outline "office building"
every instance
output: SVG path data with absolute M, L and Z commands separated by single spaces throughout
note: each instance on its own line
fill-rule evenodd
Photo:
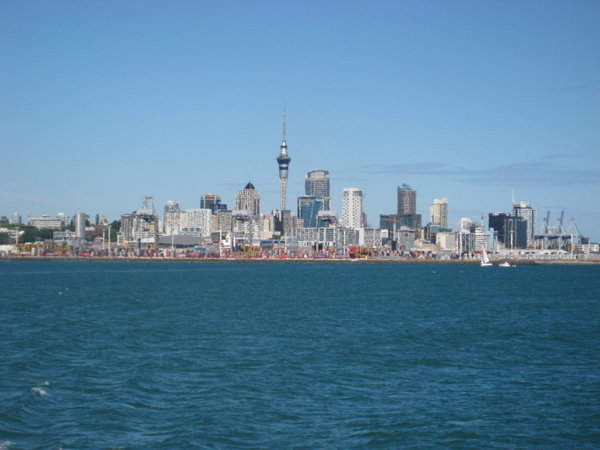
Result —
M 236 194 L 236 210 L 241 210 L 248 211 L 250 215 L 259 216 L 260 214 L 260 195 L 256 191 L 254 185 L 250 182 L 248 182 L 244 189 L 240 191 Z
M 118 242 L 136 242 L 139 244 L 153 244 L 157 242 L 159 233 L 160 220 L 155 210 L 153 196 L 146 196 L 143 203 L 142 208 L 129 214 L 123 214 L 121 217 L 121 224 L 118 236 Z
M 318 212 L 326 210 L 325 203 L 325 197 L 317 196 L 307 196 L 298 197 L 298 217 L 304 220 L 304 227 L 309 228 L 320 226 L 318 222 Z
M 329 171 L 321 169 L 315 169 L 307 172 L 305 179 L 305 196 L 322 197 L 324 200 L 324 210 L 330 210 L 330 181 L 328 177 Z
M 213 194 L 206 194 L 201 196 L 200 203 L 200 209 L 211 209 L 212 214 L 216 214 L 220 210 L 227 210 L 227 205 L 222 203 L 221 204 L 221 199 L 219 195 Z
M 343 191 L 342 220 L 342 226 L 347 228 L 358 229 L 363 226 L 363 190 L 356 188 L 345 188 Z
M 513 217 L 519 217 L 523 219 L 526 223 L 526 248 L 532 246 L 534 237 L 535 229 L 535 211 L 532 207 L 532 205 L 526 202 L 513 202 L 513 209 L 512 213 Z

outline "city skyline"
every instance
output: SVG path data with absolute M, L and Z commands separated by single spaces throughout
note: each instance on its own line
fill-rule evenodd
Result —
M 145 195 L 155 195 L 157 206 L 174 199 L 185 208 L 196 208 L 201 194 L 215 193 L 232 206 L 237 193 L 250 179 L 260 194 L 263 213 L 280 205 L 281 187 L 273 160 L 281 138 L 281 110 L 287 104 L 287 143 L 293 157 L 287 187 L 287 209 L 295 209 L 295 199 L 304 192 L 304 173 L 321 166 L 330 171 L 332 209 L 342 214 L 342 190 L 351 185 L 364 191 L 364 208 L 371 224 L 377 226 L 377 215 L 395 212 L 396 187 L 405 182 L 418 191 L 417 212 L 426 218 L 434 198 L 449 198 L 448 224 L 455 229 L 461 217 L 477 218 L 498 211 L 511 212 L 513 188 L 516 200 L 531 203 L 541 218 L 549 209 L 555 218 L 565 209 L 565 221 L 574 218 L 583 234 L 600 241 L 600 212 L 592 200 L 600 195 L 599 102 L 600 63 L 598 57 L 600 7 L 596 2 L 562 3 L 475 4 L 469 2 L 429 5 L 414 3 L 245 3 L 180 5 L 127 3 L 82 4 L 58 1 L 51 4 L 6 2 L 0 5 L 0 151 L 5 162 L 0 167 L 0 214 L 46 215 L 102 212 L 113 220 L 139 207 Z

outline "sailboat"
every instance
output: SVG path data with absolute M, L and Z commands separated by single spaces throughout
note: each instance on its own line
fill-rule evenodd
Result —
M 492 266 L 493 265 L 490 261 L 487 252 L 485 248 L 483 248 L 483 252 L 481 257 L 481 261 L 480 263 L 482 267 Z

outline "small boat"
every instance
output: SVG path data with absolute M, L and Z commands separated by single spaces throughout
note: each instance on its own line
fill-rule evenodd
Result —
M 508 261 L 505 261 L 497 265 L 500 267 L 515 267 L 515 265 L 511 265 Z
M 490 261 L 486 250 L 484 247 L 480 263 L 482 267 L 492 266 L 493 265 Z

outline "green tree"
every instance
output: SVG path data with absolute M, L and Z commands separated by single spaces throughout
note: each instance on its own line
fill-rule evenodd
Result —
M 39 230 L 39 240 L 45 240 L 52 239 L 53 237 L 53 231 L 55 230 L 44 228 L 43 228 Z
M 37 228 L 30 226 L 27 226 L 23 227 L 24 234 L 19 238 L 19 242 L 22 243 L 30 243 L 34 242 L 39 239 L 39 231 Z
M 118 233 L 121 226 L 121 221 L 117 220 L 114 220 L 110 225 L 110 241 L 112 242 L 116 242 L 117 240 L 117 233 Z

